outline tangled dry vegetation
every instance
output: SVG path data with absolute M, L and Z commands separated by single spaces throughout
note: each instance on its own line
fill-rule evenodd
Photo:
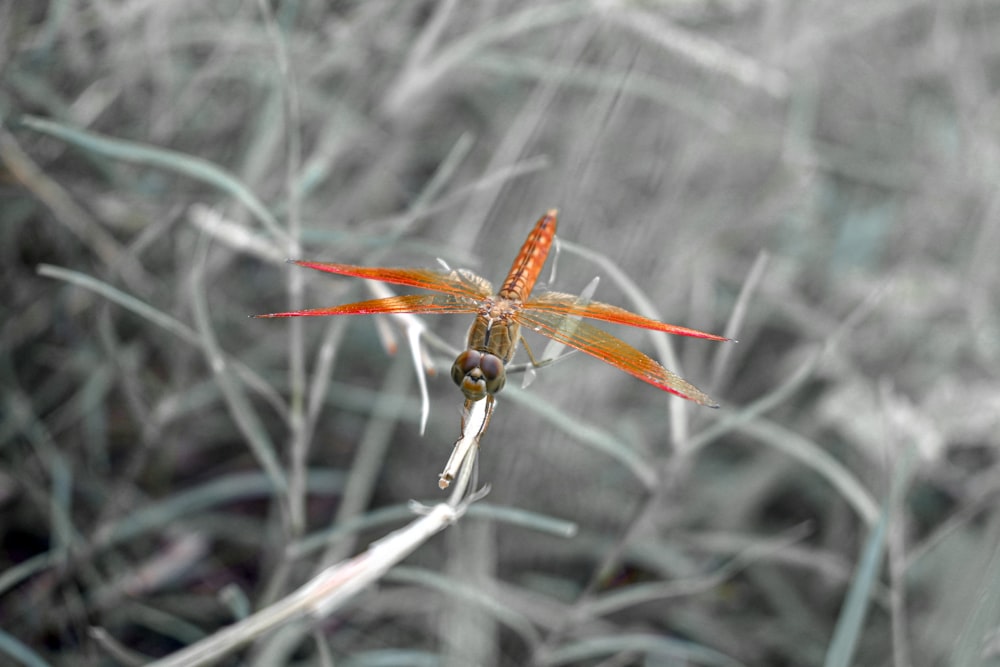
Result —
M 989 665 L 1000 661 L 1000 437 L 1000 96 L 1000 3 L 990 0 L 948 2 L 736 0 L 522 2 L 510 0 L 411 2 L 54 0 L 0 4 L 0 225 L 3 281 L 0 436 L 0 663 L 34 665 L 133 664 L 199 645 L 225 664 L 294 665 Z M 435 257 L 498 281 L 532 222 L 551 206 L 561 210 L 559 271 L 552 287 L 573 293 L 601 274 L 597 298 L 635 309 L 644 297 L 665 321 L 736 335 L 734 346 L 617 332 L 721 399 L 721 411 L 685 404 L 581 354 L 544 368 L 531 387 L 506 389 L 482 445 L 477 478 L 491 490 L 459 515 L 413 513 L 407 502 L 442 503 L 435 479 L 459 433 L 460 396 L 446 373 L 468 319 L 425 317 L 431 377 L 427 434 L 419 436 L 421 400 L 403 328 L 368 318 L 251 321 L 247 315 L 368 299 L 363 281 L 311 274 L 283 262 L 289 256 L 370 265 L 435 266 Z M 278 617 L 324 566 L 346 562 L 339 581 L 363 591 Z M 442 515 L 447 519 L 405 549 L 392 541 Z M 386 355 L 387 331 L 400 351 Z

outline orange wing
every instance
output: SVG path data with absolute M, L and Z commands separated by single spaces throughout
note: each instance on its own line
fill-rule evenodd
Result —
M 284 312 L 253 316 L 259 318 L 390 313 L 471 313 L 476 311 L 479 301 L 491 295 L 492 288 L 488 281 L 468 272 L 381 267 L 367 267 L 351 265 L 294 260 L 289 260 L 294 264 L 334 274 L 351 276 L 431 290 L 441 294 L 423 295 L 403 295 L 352 303 L 333 307 Z
M 613 305 L 599 302 L 580 303 L 580 296 L 551 292 L 547 292 L 525 304 L 526 309 L 559 315 L 565 317 L 582 317 L 659 331 L 673 334 L 719 341 L 730 341 L 728 338 L 680 326 L 665 323 L 650 319 Z
M 450 294 L 432 294 L 428 295 L 403 295 L 352 303 L 333 307 L 284 312 L 251 316 L 255 318 L 266 318 L 310 316 L 393 313 L 422 313 L 439 314 L 472 313 L 478 310 L 478 300 Z
M 331 263 L 315 262 L 300 260 L 290 260 L 293 264 L 330 273 L 357 277 L 389 283 L 410 286 L 453 295 L 481 299 L 492 295 L 492 288 L 486 280 L 461 271 L 437 271 L 426 269 L 380 267 L 368 267 Z
M 516 317 L 522 325 L 564 344 L 597 358 L 650 384 L 679 396 L 709 407 L 718 407 L 717 403 L 706 394 L 676 374 L 662 366 L 653 359 L 614 336 L 585 322 L 578 321 L 566 322 L 565 314 L 577 314 L 587 317 L 596 317 L 591 313 L 586 311 L 593 303 L 572 310 L 567 303 L 563 309 L 554 308 L 549 312 L 535 307 L 535 302 L 531 302 L 531 308 L 520 311 Z M 630 324 L 632 318 L 664 327 L 670 326 L 623 311 L 631 317 L 626 321 L 619 319 L 610 319 L 612 315 L 596 318 Z M 620 309 L 610 306 L 612 314 Z M 706 334 L 701 334 L 705 337 L 719 338 Z

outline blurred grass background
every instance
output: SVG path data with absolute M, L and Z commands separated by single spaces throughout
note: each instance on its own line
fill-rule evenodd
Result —
M 596 298 L 634 308 L 628 290 L 570 244 L 597 251 L 636 282 L 666 321 L 722 333 L 741 302 L 737 346 L 676 339 L 677 370 L 721 401 L 722 409 L 670 408 L 667 395 L 580 354 L 542 370 L 533 387 L 505 391 L 483 446 L 479 477 L 493 486 L 487 502 L 578 523 L 576 537 L 557 537 L 480 516 L 468 516 L 305 639 L 265 637 L 231 664 L 480 665 L 1000 665 L 1000 437 L 1000 320 L 1000 3 L 990 0 L 948 2 L 688 0 L 669 2 L 284 2 L 58 0 L 0 3 L 0 225 L 3 278 L 0 439 L 0 663 L 64 665 L 118 664 L 113 649 L 158 657 L 211 633 L 301 584 L 318 565 L 356 552 L 403 521 L 406 500 L 438 498 L 435 480 L 458 433 L 460 396 L 448 377 L 449 352 L 436 350 L 428 434 L 418 436 L 419 400 L 404 342 L 396 359 L 385 354 L 372 318 L 250 321 L 246 315 L 367 299 L 365 285 L 284 265 L 287 256 L 351 263 L 432 266 L 436 256 L 499 281 L 535 218 L 552 206 L 561 211 L 558 290 L 578 291 L 597 273 L 605 277 Z M 468 318 L 426 320 L 441 340 L 460 346 Z M 390 512 L 354 531 L 326 532 L 377 510 Z M 614 331 L 647 351 L 657 349 L 643 333 Z M 288 549 L 319 538 L 320 551 Z

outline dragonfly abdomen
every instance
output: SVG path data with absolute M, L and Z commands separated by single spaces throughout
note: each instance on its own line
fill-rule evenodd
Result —
M 506 299 L 526 300 L 530 295 L 548 255 L 557 226 L 557 209 L 551 209 L 539 219 L 520 250 L 498 294 L 499 297 Z

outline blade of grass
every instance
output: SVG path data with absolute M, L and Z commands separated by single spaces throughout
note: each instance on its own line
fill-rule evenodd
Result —
M 385 464 L 385 459 L 404 404 L 399 397 L 406 394 L 410 377 L 409 361 L 401 356 L 397 356 L 385 377 L 378 401 L 378 410 L 370 416 L 362 438 L 357 446 L 340 504 L 333 520 L 334 525 L 356 518 L 370 505 L 375 489 L 375 484 Z M 354 550 L 354 540 L 344 539 L 329 545 L 316 567 L 321 568 L 343 559 Z M 379 413 L 389 413 L 385 416 L 374 416 Z
M 571 242 L 560 240 L 560 247 L 599 266 L 622 291 L 628 300 L 632 302 L 637 313 L 652 319 L 661 320 L 660 316 L 654 304 L 645 293 L 625 272 L 621 267 L 605 254 Z M 671 443 L 675 449 L 683 446 L 685 450 L 689 450 L 688 442 L 689 434 L 688 401 L 675 397 L 669 397 L 668 402 L 670 417 Z M 680 374 L 681 370 L 670 336 L 661 332 L 648 332 L 656 352 L 656 356 L 668 368 Z
M 82 149 L 119 160 L 162 168 L 207 183 L 228 194 L 244 205 L 271 233 L 277 239 L 285 241 L 288 237 L 275 218 L 259 199 L 234 175 L 210 161 L 173 150 L 107 137 L 34 116 L 21 116 L 20 124 L 37 132 L 65 141 Z
M 549 534 L 557 537 L 570 538 L 574 537 L 579 530 L 578 523 L 513 507 L 494 505 L 484 502 L 472 505 L 467 513 L 469 517 L 487 518 L 492 520 L 526 528 L 530 530 Z
M 293 558 L 301 558 L 330 544 L 348 534 L 359 533 L 404 520 L 412 515 L 412 506 L 408 503 L 373 510 L 312 534 L 289 546 L 289 555 Z M 511 507 L 494 505 L 486 502 L 479 502 L 470 506 L 467 512 L 468 519 L 483 518 L 563 538 L 571 538 L 577 534 L 578 527 L 576 523 L 538 513 Z
M 849 667 L 856 652 L 867 613 L 877 585 L 883 554 L 887 547 L 887 537 L 894 508 L 899 506 L 908 487 L 917 459 L 916 450 L 911 448 L 903 450 L 899 462 L 894 466 L 889 495 L 878 516 L 878 522 L 871 530 L 862 551 L 860 560 L 837 622 L 824 663 L 824 667 Z M 981 664 L 977 661 L 969 664 Z
M 889 517 L 889 506 L 885 505 L 879 514 L 877 523 L 870 532 L 862 551 L 862 555 L 837 622 L 824 662 L 824 667 L 850 667 L 853 656 L 856 651 L 875 585 L 885 547 L 885 540 Z
M 518 11 L 480 25 L 487 26 L 477 30 L 464 33 L 462 37 L 446 41 L 445 47 L 432 56 L 422 42 L 418 41 L 405 66 L 386 100 L 386 108 L 392 116 L 404 112 L 416 97 L 424 93 L 454 69 L 466 66 L 489 45 L 535 30 L 564 23 L 592 11 L 589 4 L 573 0 L 545 5 L 530 5 L 528 9 Z
M 758 418 L 741 425 L 739 430 L 758 439 L 763 443 L 797 459 L 829 481 L 869 526 L 875 524 L 880 515 L 878 504 L 857 478 L 850 471 L 814 442 L 769 420 Z
M 36 271 L 39 275 L 56 279 L 88 289 L 140 316 L 158 326 L 172 333 L 185 342 L 197 346 L 201 346 L 201 339 L 197 332 L 175 318 L 135 297 L 89 275 L 68 269 L 46 264 L 39 264 Z M 267 382 L 242 362 L 236 359 L 227 357 L 225 361 L 232 365 L 244 383 L 258 393 L 281 415 L 287 419 L 287 407 L 282 399 Z
M 319 345 L 312 365 L 314 369 L 307 393 L 308 397 L 308 404 L 306 408 L 306 422 L 305 429 L 306 437 L 311 441 L 314 437 L 316 426 L 323 408 L 330 396 L 330 387 L 334 364 L 337 358 L 337 351 L 347 331 L 349 318 L 331 318 L 327 325 Z
M 119 268 L 127 280 L 134 285 L 149 285 L 150 277 L 139 262 L 123 247 L 98 219 L 77 203 L 73 196 L 56 181 L 49 177 L 21 147 L 12 134 L 0 125 L 0 163 L 4 163 L 15 178 L 49 208 L 55 219 L 77 238 L 108 266 Z
M 740 330 L 745 320 L 751 299 L 759 286 L 769 263 L 769 256 L 767 252 L 761 251 L 756 258 L 742 285 L 723 333 L 728 338 L 736 340 Z M 717 392 L 732 369 L 731 359 L 737 348 L 732 345 L 718 346 L 714 360 L 709 383 L 709 391 L 713 393 Z
M 192 329 L 171 316 L 149 305 L 141 300 L 89 275 L 72 270 L 47 264 L 41 264 L 36 268 L 39 275 L 57 279 L 86 288 L 120 305 L 162 328 L 166 329 L 188 343 L 199 344 L 198 334 Z
M 298 90 L 289 59 L 286 38 L 272 13 L 268 0 L 259 0 L 258 8 L 273 48 L 284 112 L 283 125 L 287 153 L 285 164 L 285 187 L 287 210 L 287 226 L 286 251 L 289 257 L 301 257 L 301 193 L 296 184 L 301 166 L 301 143 L 299 132 L 301 113 Z M 296 317 L 289 324 L 288 342 L 290 411 L 288 442 L 289 458 L 289 513 L 291 535 L 300 536 L 305 528 L 305 492 L 304 483 L 310 443 L 306 413 L 306 382 L 304 332 L 304 323 Z M 286 291 L 289 308 L 300 311 L 303 307 L 304 274 L 300 271 L 286 271 Z
M 224 475 L 195 487 L 175 493 L 167 498 L 133 510 L 115 523 L 104 526 L 96 533 L 95 540 L 101 546 L 110 546 L 131 540 L 143 534 L 160 530 L 188 515 L 200 513 L 214 507 L 238 501 L 270 497 L 278 490 L 270 477 L 260 471 Z M 339 492 L 344 482 L 343 472 L 334 470 L 323 470 L 312 468 L 307 481 L 308 488 L 316 492 L 331 493 Z
M 979 585 L 974 597 L 968 601 L 968 610 L 961 626 L 961 632 L 955 643 L 947 664 L 956 667 L 979 667 L 996 664 L 998 647 L 997 620 L 1000 616 L 1000 553 L 1000 513 L 994 512 L 983 531 L 982 542 L 985 548 L 967 564 L 969 576 L 976 577 Z
M 31 557 L 15 565 L 4 570 L 0 576 L 0 597 L 15 586 L 38 573 L 65 563 L 69 555 L 68 551 L 60 550 L 50 550 Z
M 29 397 L 14 386 L 4 402 L 4 406 L 19 424 L 19 430 L 33 449 L 38 461 L 42 463 L 49 486 L 31 487 L 30 492 L 42 506 L 42 498 L 48 503 L 50 520 L 50 539 L 58 551 L 79 543 L 81 539 L 75 527 L 71 510 L 71 495 L 73 467 L 65 452 L 50 432 L 47 425 L 36 411 Z
M 772 556 L 803 540 L 809 532 L 808 526 L 802 525 L 774 538 L 763 538 L 738 552 L 726 561 L 703 573 L 677 580 L 648 583 L 633 583 L 627 586 L 598 594 L 580 605 L 580 612 L 588 618 L 607 616 L 647 602 L 700 594 L 715 589 L 758 561 L 765 561 Z
M 530 393 L 519 389 L 515 386 L 507 386 L 504 396 L 523 407 L 541 415 L 582 444 L 607 455 L 620 463 L 627 469 L 648 489 L 656 483 L 657 477 L 653 466 L 637 454 L 622 441 L 607 431 L 585 421 L 578 415 L 568 415 L 537 393 Z
M 452 506 L 444 502 L 423 510 L 424 514 L 406 526 L 376 541 L 364 552 L 350 559 L 331 566 L 285 597 L 248 617 L 223 629 L 204 639 L 154 663 L 150 667 L 194 667 L 214 662 L 238 648 L 294 621 L 308 616 L 315 620 L 322 619 L 340 608 L 360 591 L 384 576 L 386 572 L 418 548 L 434 535 L 460 519 L 472 500 Z
M 782 99 L 788 95 L 789 78 L 783 71 L 734 49 L 724 42 L 711 39 L 700 32 L 685 29 L 654 12 L 644 11 L 637 7 L 629 10 L 609 13 L 609 19 L 631 30 L 636 34 L 708 71 L 725 75 L 752 89 L 762 91 L 775 98 Z
M 821 360 L 823 351 L 820 347 L 808 355 L 795 371 L 780 385 L 751 403 L 738 410 L 730 412 L 710 426 L 692 437 L 688 444 L 688 451 L 692 453 L 717 440 L 727 433 L 737 430 L 744 424 L 782 404 L 810 378 Z
M 457 581 L 452 577 L 422 568 L 402 566 L 397 566 L 388 572 L 385 579 L 399 583 L 415 584 L 438 591 L 444 595 L 451 596 L 485 611 L 495 619 L 515 632 L 525 644 L 532 646 L 537 644 L 541 638 L 538 631 L 526 617 L 515 609 L 499 602 L 488 586 L 475 585 L 470 582 Z
M 442 661 L 440 654 L 412 649 L 378 649 L 354 653 L 343 663 L 344 667 L 441 667 Z
M 563 84 L 588 90 L 620 90 L 623 78 L 627 80 L 627 92 L 637 98 L 644 98 L 670 108 L 704 125 L 715 132 L 725 133 L 731 130 L 734 120 L 732 113 L 691 92 L 690 88 L 674 86 L 662 79 L 633 72 L 611 71 L 601 68 L 588 67 L 575 63 L 568 65 L 559 65 L 550 59 L 532 58 L 498 50 L 485 50 L 475 54 L 467 66 L 495 74 L 541 80 L 558 80 Z
M 684 664 L 692 663 L 725 667 L 739 667 L 744 664 L 711 648 L 690 642 L 658 635 L 630 633 L 622 633 L 611 636 L 596 637 L 570 643 L 543 656 L 538 664 L 547 665 L 579 664 L 585 661 L 613 655 L 626 655 L 643 654 L 679 660 Z
M 415 219 L 421 215 L 425 214 L 433 202 L 440 195 L 459 167 L 471 151 L 475 143 L 473 137 L 468 133 L 463 133 L 455 142 L 445 157 L 441 162 L 427 183 L 421 190 L 408 208 L 408 215 Z
M 26 667 L 50 667 L 50 664 L 44 660 L 30 648 L 12 635 L 0 629 L 0 653 L 6 654 Z
M 188 218 L 195 227 L 209 234 L 218 241 L 238 252 L 248 254 L 276 265 L 284 265 L 287 258 L 292 255 L 275 246 L 273 242 L 265 236 L 250 230 L 243 224 L 226 219 L 218 210 L 204 204 L 194 203 L 188 210 Z
M 257 460 L 282 495 L 282 509 L 288 513 L 288 480 L 280 464 L 273 441 L 253 407 L 241 384 L 236 381 L 216 336 L 211 320 L 204 281 L 204 274 L 207 261 L 208 237 L 202 237 L 199 242 L 199 248 L 192 268 L 189 287 L 193 306 L 193 315 L 199 336 L 199 344 L 229 409 L 230 414 Z

